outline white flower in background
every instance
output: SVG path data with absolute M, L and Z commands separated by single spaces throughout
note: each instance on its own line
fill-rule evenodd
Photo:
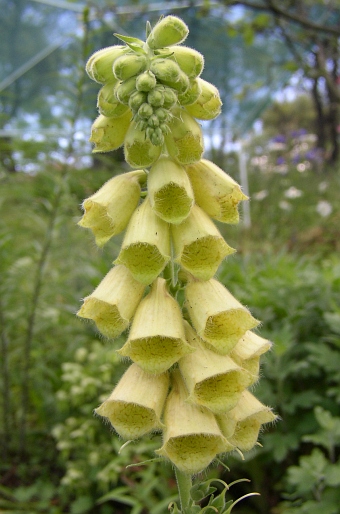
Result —
M 252 198 L 256 200 L 261 201 L 267 197 L 268 195 L 268 191 L 266 190 L 262 190 L 252 195 Z
M 329 186 L 329 183 L 327 181 L 323 181 L 319 183 L 318 188 L 319 192 L 323 192 L 327 190 Z
M 283 210 L 290 211 L 292 208 L 291 204 L 288 202 L 284 200 L 280 202 L 279 203 L 279 207 Z
M 327 201 L 322 200 L 320 201 L 319 201 L 316 207 L 316 211 L 323 217 L 327 217 L 328 216 L 332 213 L 333 209 L 331 204 Z
M 303 191 L 299 190 L 293 186 L 292 186 L 285 191 L 284 195 L 286 198 L 293 199 L 301 197 L 303 193 L 301 192 Z

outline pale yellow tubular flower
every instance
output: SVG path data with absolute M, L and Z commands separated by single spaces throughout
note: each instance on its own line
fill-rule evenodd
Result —
M 230 411 L 216 418 L 223 433 L 228 440 L 238 448 L 243 451 L 248 451 L 252 449 L 256 443 L 262 425 L 275 421 L 277 417 L 272 411 L 270 407 L 265 406 L 248 391 L 244 391 L 238 404 Z
M 121 103 L 116 97 L 114 91 L 117 81 L 105 84 L 100 90 L 98 94 L 97 102 L 97 106 L 100 113 L 101 114 L 107 117 L 119 117 L 125 114 L 129 110 L 128 106 Z
M 98 329 L 103 335 L 110 338 L 114 338 L 121 334 L 128 326 L 131 319 L 143 295 L 145 286 L 134 279 L 128 269 L 123 266 L 116 266 L 110 270 L 97 287 L 89 296 L 84 299 L 84 302 L 77 314 L 80 317 L 93 320 L 95 322 Z
M 160 420 L 169 386 L 169 377 L 168 373 L 164 373 L 157 376 L 151 376 L 134 363 L 126 371 L 113 391 L 107 400 L 95 410 L 96 413 L 108 419 L 118 434 L 125 439 L 137 439 L 152 431 L 158 431 L 164 427 Z
M 155 146 L 151 143 L 150 139 L 146 137 L 145 131 L 138 129 L 135 122 L 133 121 L 130 126 L 128 131 L 127 131 L 124 143 L 124 149 L 125 159 L 130 166 L 134 168 L 144 167 L 148 167 L 155 163 L 160 156 L 162 149 L 162 145 Z
M 165 139 L 166 147 L 170 156 L 176 160 L 181 164 L 186 165 L 191 164 L 200 160 L 204 150 L 204 145 L 201 127 L 198 122 L 183 109 L 173 109 L 173 117 L 169 124 L 169 133 L 165 135 Z
M 201 280 L 208 280 L 214 276 L 219 266 L 225 257 L 236 251 L 227 244 L 215 225 L 204 211 L 196 205 L 194 205 L 188 217 L 179 225 L 175 225 L 171 227 L 172 236 L 175 252 L 175 261 L 197 278 Z
M 239 202 L 249 199 L 243 193 L 239 185 L 228 175 L 221 169 L 209 160 L 204 159 L 185 168 L 187 172 L 193 188 L 196 202 L 208 215 L 217 220 L 224 223 L 238 223 L 239 219 L 238 206 Z
M 148 176 L 148 193 L 151 205 L 155 213 L 166 222 L 178 224 L 182 222 L 189 214 L 194 202 L 194 197 L 190 181 L 183 167 L 178 164 L 168 157 L 162 156 L 156 162 L 151 169 Z
M 186 300 L 186 304 L 191 320 L 196 331 L 201 338 L 212 346 L 218 353 L 227 354 L 232 350 L 240 338 L 244 335 L 246 331 L 256 327 L 259 323 L 242 304 L 238 302 L 224 286 L 215 279 L 211 279 L 205 282 L 192 280 L 187 285 L 185 289 Z
M 230 355 L 237 364 L 241 366 L 246 370 L 247 370 L 251 377 L 251 385 L 257 381 L 259 377 L 259 366 L 260 356 L 270 350 L 272 343 L 265 339 L 250 331 L 247 331 L 243 337 L 238 342 L 231 352 Z
M 181 358 L 179 362 L 179 367 L 189 393 L 188 401 L 194 404 L 201 405 L 208 408 L 216 414 L 221 414 L 235 407 L 241 396 L 242 391 L 249 385 L 249 375 L 228 356 L 221 356 L 207 348 L 203 341 L 195 332 L 189 324 L 185 321 L 185 331 L 188 343 L 197 350 L 196 351 Z
M 107 182 L 95 193 L 83 202 L 84 215 L 78 223 L 80 226 L 91 229 L 95 237 L 97 246 L 102 246 L 112 237 L 123 231 L 126 227 L 134 211 L 137 207 L 139 202 L 141 190 L 140 184 L 146 181 L 146 173 L 142 170 L 137 170 L 114 177 Z
M 210 120 L 215 118 L 221 113 L 222 101 L 221 101 L 218 89 L 213 85 L 206 81 L 200 78 L 197 79 L 201 89 L 201 93 L 197 99 L 193 104 L 186 106 L 186 110 L 189 114 L 195 118 L 202 120 Z
M 100 114 L 93 124 L 89 141 L 95 144 L 93 151 L 93 153 L 108 152 L 116 149 L 123 145 L 129 127 L 132 119 L 132 114 L 130 110 L 126 110 L 128 111 L 119 117 L 106 117 Z
M 167 291 L 166 282 L 163 278 L 158 278 L 153 284 L 150 292 L 141 302 L 138 307 L 133 320 L 128 339 L 122 349 L 117 352 L 121 355 L 129 357 L 147 372 L 155 374 L 163 373 L 168 369 L 184 355 L 193 350 L 186 340 L 184 330 L 181 310 L 177 302 Z
M 162 271 L 170 259 L 170 234 L 169 225 L 161 219 L 153 212 L 148 198 L 146 198 L 142 204 L 138 207 L 132 216 L 128 225 L 122 245 L 121 250 L 115 263 L 120 264 L 124 264 L 131 272 L 135 279 L 147 285 L 151 283 Z
M 166 427 L 163 433 L 163 446 L 155 452 L 167 458 L 182 472 L 188 474 L 194 474 L 198 473 L 204 469 L 213 461 L 217 454 L 232 451 L 234 448 L 222 434 L 215 418 L 212 412 L 206 408 L 190 404 L 186 401 L 188 394 L 182 378 L 178 370 L 175 370 L 172 374 L 172 389 L 167 399 L 164 412 L 163 421 Z

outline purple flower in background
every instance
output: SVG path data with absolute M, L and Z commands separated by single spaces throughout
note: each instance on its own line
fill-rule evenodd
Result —
M 272 138 L 273 143 L 274 142 L 279 143 L 285 143 L 286 141 L 286 137 L 283 135 L 278 135 Z
M 285 164 L 285 158 L 283 156 L 279 156 L 276 161 L 276 164 L 279 165 Z

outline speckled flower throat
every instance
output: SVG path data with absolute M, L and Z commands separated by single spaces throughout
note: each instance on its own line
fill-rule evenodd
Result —
M 171 462 L 182 473 L 190 475 L 200 473 L 221 453 L 250 450 L 256 443 L 261 426 L 276 419 L 270 408 L 260 403 L 248 389 L 258 380 L 260 356 L 270 348 L 270 343 L 253 332 L 260 322 L 214 277 L 221 262 L 234 251 L 225 241 L 214 222 L 238 223 L 238 203 L 247 199 L 236 182 L 216 165 L 202 157 L 204 149 L 202 131 L 198 120 L 212 120 L 221 112 L 221 102 L 218 90 L 200 77 L 204 66 L 203 56 L 197 51 L 182 45 L 188 34 L 188 29 L 182 19 L 167 15 L 152 28 L 148 23 L 146 42 L 132 37 L 117 36 L 123 44 L 102 49 L 92 55 L 87 64 L 87 74 L 102 85 L 98 97 L 99 115 L 93 125 L 91 138 L 95 152 L 108 152 L 124 145 L 125 158 L 132 170 L 111 179 L 83 203 L 84 214 L 79 224 L 92 230 L 97 244 L 101 246 L 114 236 L 125 231 L 119 254 L 113 266 L 97 287 L 85 300 L 77 315 L 93 320 L 101 333 L 112 340 L 126 330 L 127 340 L 118 353 L 133 362 L 108 398 L 95 412 L 108 419 L 123 439 L 137 439 L 150 432 L 163 432 L 163 442 L 157 453 Z

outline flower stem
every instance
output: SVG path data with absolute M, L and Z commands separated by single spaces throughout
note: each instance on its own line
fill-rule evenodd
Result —
M 187 508 L 191 506 L 191 501 L 190 492 L 192 485 L 192 479 L 191 475 L 186 474 L 182 472 L 177 468 L 175 468 L 176 479 L 177 483 L 182 513 L 184 514 Z

